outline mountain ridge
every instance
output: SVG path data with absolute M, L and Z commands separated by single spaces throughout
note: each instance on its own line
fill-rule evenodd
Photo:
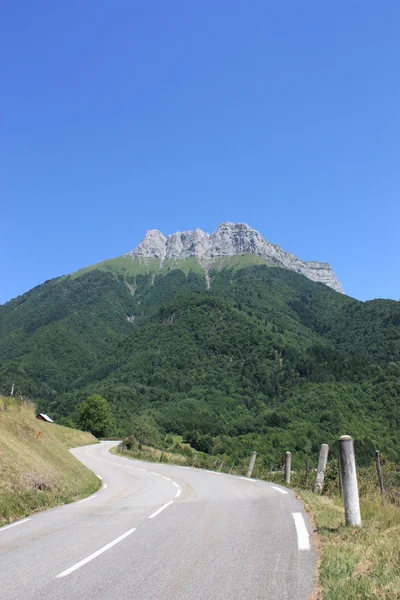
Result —
M 243 223 L 222 222 L 214 233 L 208 234 L 198 228 L 192 231 L 175 232 L 166 237 L 157 229 L 149 230 L 139 245 L 133 250 L 125 255 L 135 258 L 147 258 L 158 259 L 161 265 L 170 260 L 185 260 L 193 256 L 206 272 L 206 279 L 208 276 L 208 271 L 217 258 L 250 254 L 261 257 L 273 266 L 277 266 L 297 272 L 312 280 L 328 286 L 339 292 L 344 293 L 342 286 L 329 263 L 316 261 L 302 261 L 292 253 L 284 251 L 279 245 L 275 245 L 264 239 L 258 231 Z
M 13 383 L 17 394 L 34 398 L 40 409 L 60 423 L 73 423 L 79 403 L 92 393 L 102 394 L 110 403 L 119 437 L 129 432 L 131 419 L 140 414 L 153 420 L 162 435 L 170 433 L 192 441 L 193 447 L 243 460 L 254 449 L 266 464 L 278 464 L 287 448 L 295 448 L 294 459 L 301 462 L 310 452 L 317 453 L 322 442 L 332 444 L 341 434 L 349 432 L 362 444 L 364 460 L 373 458 L 376 447 L 396 459 L 400 454 L 397 435 L 400 418 L 400 302 L 388 301 L 360 302 L 288 269 L 269 265 L 256 255 L 219 256 L 210 270 L 210 287 L 206 285 L 204 271 L 194 257 L 169 261 L 160 269 L 160 259 L 125 256 L 45 283 L 0 307 L 0 389 L 7 396 Z

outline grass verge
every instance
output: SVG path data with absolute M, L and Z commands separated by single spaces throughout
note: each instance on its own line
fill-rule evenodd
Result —
M 313 515 L 320 538 L 321 548 L 320 578 L 321 596 L 324 600 L 358 600 L 383 599 L 392 600 L 400 598 L 400 511 L 394 506 L 381 507 L 378 502 L 366 499 L 361 501 L 362 528 L 348 528 L 344 526 L 344 510 L 340 498 L 334 497 L 318 496 L 309 491 L 299 490 L 300 494 L 306 505 Z
M 97 477 L 72 456 L 68 448 L 84 445 L 98 442 L 91 434 L 45 422 L 36 419 L 33 405 L 22 406 L 7 399 L 0 398 L 0 526 L 24 517 L 37 511 L 76 500 L 91 494 L 101 486 Z
M 121 450 L 120 446 L 116 445 L 110 449 L 110 453 L 117 455 L 122 455 L 134 459 L 148 462 L 165 463 L 183 466 L 191 464 L 188 458 L 182 455 L 167 452 L 150 447 L 144 446 L 143 445 L 142 450 Z

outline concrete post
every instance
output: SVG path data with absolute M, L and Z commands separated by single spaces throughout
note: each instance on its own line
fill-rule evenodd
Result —
M 359 500 L 354 448 L 354 443 L 352 437 L 346 435 L 341 437 L 339 441 L 340 445 L 340 459 L 342 486 L 344 502 L 346 526 L 361 526 L 361 518 Z
M 326 444 L 322 444 L 320 451 L 315 482 L 314 485 L 314 493 L 321 494 L 322 492 L 323 485 L 328 455 L 329 450 L 329 446 Z
M 379 482 L 381 497 L 382 506 L 385 506 L 385 493 L 383 479 L 381 469 L 380 458 L 380 454 L 378 450 L 376 450 L 376 468 Z
M 247 477 L 251 477 L 254 467 L 256 459 L 257 453 L 255 452 L 253 452 L 252 457 L 251 457 L 247 473 Z
M 285 455 L 285 466 L 284 475 L 285 483 L 286 483 L 290 484 L 291 466 L 291 452 L 287 451 Z

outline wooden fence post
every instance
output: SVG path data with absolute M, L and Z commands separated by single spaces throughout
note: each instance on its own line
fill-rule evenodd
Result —
M 376 450 L 376 468 L 379 482 L 381 497 L 382 506 L 385 506 L 385 495 L 383 479 L 381 469 L 380 458 L 380 454 L 378 450 Z
M 306 459 L 306 468 L 305 466 L 306 472 L 306 486 L 308 486 L 309 480 L 309 458 L 307 454 Z

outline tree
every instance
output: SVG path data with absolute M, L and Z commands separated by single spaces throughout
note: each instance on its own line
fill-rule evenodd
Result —
M 134 436 L 139 443 L 143 445 L 153 446 L 160 449 L 163 445 L 163 436 L 158 427 L 154 419 L 149 415 L 136 415 L 131 420 L 129 428 L 129 434 Z
M 89 431 L 97 437 L 104 437 L 111 434 L 113 427 L 113 421 L 111 411 L 106 399 L 97 394 L 93 394 L 80 404 L 77 409 L 78 415 L 78 425 L 82 430 Z

